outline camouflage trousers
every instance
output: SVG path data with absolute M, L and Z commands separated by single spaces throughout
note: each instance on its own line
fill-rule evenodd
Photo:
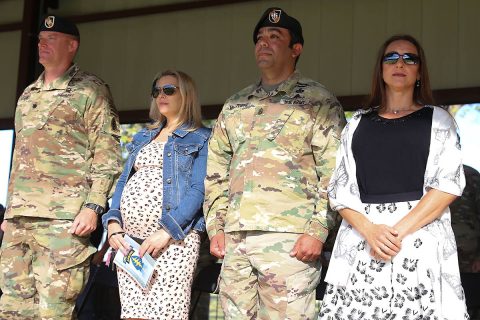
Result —
M 273 319 L 277 320 L 316 319 L 315 304 L 316 287 L 320 279 L 321 266 L 320 261 L 306 263 L 293 258 L 289 254 L 300 235 L 292 233 L 283 233 L 256 231 L 242 231 L 225 233 L 226 252 L 220 277 L 220 299 L 226 319 Z
M 0 264 L 0 286 L 3 293 L 0 299 L 0 319 L 50 319 L 54 320 L 71 319 L 76 298 L 83 288 L 88 278 L 90 255 L 96 250 L 91 246 L 88 238 L 73 236 L 67 232 L 73 221 L 25 217 L 17 217 L 7 221 L 6 230 L 1 249 Z

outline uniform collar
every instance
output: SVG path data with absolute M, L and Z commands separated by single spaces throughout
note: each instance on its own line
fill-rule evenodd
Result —
M 254 92 L 248 97 L 249 99 L 253 96 L 260 98 L 263 98 L 271 96 L 275 96 L 280 93 L 285 94 L 291 92 L 298 82 L 301 77 L 300 71 L 296 70 L 280 85 L 280 86 L 273 90 L 267 93 L 261 86 L 261 79 L 258 80 L 256 84 L 256 88 Z
M 61 76 L 49 84 L 48 85 L 44 85 L 44 72 L 40 75 L 36 82 L 35 81 L 34 87 L 37 88 L 44 90 L 66 90 L 71 80 L 79 70 L 79 68 L 76 64 L 72 64 L 72 66 Z

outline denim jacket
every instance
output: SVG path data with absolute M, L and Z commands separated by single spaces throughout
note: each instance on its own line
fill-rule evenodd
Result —
M 205 222 L 203 217 L 202 208 L 204 197 L 204 180 L 206 173 L 206 167 L 208 147 L 208 141 L 210 134 L 210 128 L 201 128 L 187 132 L 183 126 L 176 129 L 168 139 L 164 147 L 163 158 L 163 200 L 162 215 L 158 222 L 170 235 L 175 241 L 184 239 L 189 230 L 205 231 Z M 134 136 L 132 142 L 126 145 L 129 155 L 123 171 L 118 181 L 112 200 L 111 208 L 102 218 L 103 225 L 106 230 L 109 220 L 117 220 L 123 228 L 123 224 L 120 209 L 121 196 L 127 182 L 135 172 L 134 163 L 140 149 L 152 141 L 163 127 L 163 123 L 158 129 L 143 129 Z

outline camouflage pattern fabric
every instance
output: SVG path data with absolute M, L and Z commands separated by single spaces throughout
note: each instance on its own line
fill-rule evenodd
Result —
M 15 118 L 16 137 L 5 218 L 9 221 L 3 242 L 0 264 L 2 268 L 0 283 L 3 293 L 0 302 L 0 319 L 37 319 L 38 312 L 43 319 L 70 319 L 76 297 L 82 288 L 86 277 L 89 256 L 96 251 L 87 240 L 67 233 L 84 203 L 93 203 L 105 207 L 107 197 L 121 169 L 118 116 L 109 90 L 105 83 L 93 75 L 81 71 L 73 64 L 61 77 L 46 86 L 43 81 L 43 74 L 32 84 L 26 88 L 18 102 Z
M 3 293 L 0 299 L 0 319 L 50 319 L 54 320 L 71 319 L 76 298 L 85 285 L 88 278 L 90 255 L 96 251 L 89 243 L 89 239 L 68 234 L 67 230 L 72 226 L 73 222 L 68 220 L 56 220 L 40 218 L 18 217 L 7 221 L 7 230 L 2 246 L 2 252 L 0 262 L 0 280 Z
M 321 266 L 319 260 L 307 263 L 291 258 L 289 254 L 298 238 L 299 234 L 255 231 L 225 233 L 226 247 L 226 253 L 222 268 L 220 282 L 220 298 L 225 315 L 225 319 L 239 320 L 244 319 L 280 319 L 284 320 L 293 319 L 297 320 L 316 319 L 315 302 L 316 287 L 319 283 Z
M 457 244 L 460 272 L 472 272 L 472 266 L 475 261 L 480 261 L 480 173 L 471 167 L 464 165 L 465 176 L 466 180 L 466 186 L 461 197 L 458 198 L 455 202 L 450 205 L 452 224 Z
M 303 77 L 297 70 L 276 89 L 268 93 L 264 91 L 258 83 L 245 88 L 227 100 L 217 121 L 209 145 L 204 210 L 210 238 L 222 229 L 226 232 L 256 230 L 277 232 L 306 233 L 324 242 L 328 234 L 326 190 L 335 165 L 335 156 L 341 132 L 345 122 L 344 113 L 337 99 L 320 84 L 312 80 Z
M 9 219 L 16 216 L 26 216 L 73 220 L 84 203 L 93 203 L 105 207 L 108 194 L 121 169 L 118 116 L 109 90 L 105 83 L 93 75 L 80 71 L 77 65 L 72 65 L 63 76 L 46 86 L 43 82 L 43 74 L 34 83 L 27 87 L 19 99 L 15 116 L 15 127 L 16 137 L 5 218 Z

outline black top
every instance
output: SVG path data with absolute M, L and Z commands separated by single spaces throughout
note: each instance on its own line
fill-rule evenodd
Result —
M 425 107 L 406 116 L 395 119 L 387 119 L 379 116 L 377 110 L 363 115 L 353 136 L 352 145 L 352 150 L 356 165 L 356 175 L 360 192 L 360 197 L 363 203 L 386 203 L 419 200 L 423 194 L 424 177 L 429 151 L 433 110 L 429 107 Z

